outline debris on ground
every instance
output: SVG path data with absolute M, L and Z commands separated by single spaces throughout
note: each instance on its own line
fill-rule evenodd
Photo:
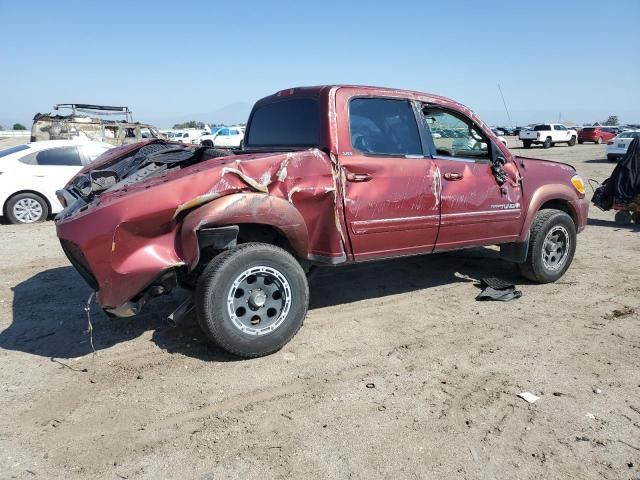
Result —
M 636 309 L 628 306 L 624 306 L 619 309 L 615 309 L 611 312 L 602 317 L 608 320 L 611 320 L 619 318 L 623 318 L 634 314 L 636 313 Z
M 501 279 L 493 277 L 489 277 L 481 279 L 480 287 L 482 290 L 475 300 L 483 301 L 487 300 L 504 301 L 508 301 L 522 297 L 522 292 L 516 289 L 515 285 L 511 283 Z
M 524 392 L 517 395 L 517 396 L 523 399 L 529 403 L 530 404 L 532 404 L 541 398 L 529 392 Z

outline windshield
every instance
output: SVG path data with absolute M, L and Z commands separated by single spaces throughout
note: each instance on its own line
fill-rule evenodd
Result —
M 0 158 L 3 157 L 10 155 L 17 152 L 25 150 L 29 148 L 29 146 L 25 144 L 21 145 L 20 145 L 0 150 Z
M 278 100 L 263 105 L 254 110 L 248 131 L 247 147 L 272 147 L 277 146 L 300 147 L 318 146 L 320 139 L 320 112 L 318 100 L 311 98 L 294 98 L 286 100 Z

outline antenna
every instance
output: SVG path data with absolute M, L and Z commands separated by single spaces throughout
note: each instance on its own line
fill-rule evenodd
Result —
M 504 97 L 500 84 L 498 82 L 498 87 L 502 100 L 504 106 L 509 122 L 511 128 L 513 129 L 513 125 Z

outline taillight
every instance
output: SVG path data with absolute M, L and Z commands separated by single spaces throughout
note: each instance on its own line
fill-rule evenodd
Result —
M 537 132 L 537 138 L 540 138 L 540 132 Z

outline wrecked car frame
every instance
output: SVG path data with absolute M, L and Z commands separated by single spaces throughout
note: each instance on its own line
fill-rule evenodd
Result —
M 97 293 L 98 302 L 107 312 L 121 316 L 134 314 L 153 296 L 164 294 L 178 284 L 193 289 L 199 323 L 215 344 L 244 357 L 264 355 L 279 349 L 295 334 L 305 316 L 309 292 L 305 275 L 313 266 L 341 264 L 484 245 L 500 245 L 504 258 L 516 262 L 524 276 L 542 282 L 554 281 L 566 271 L 575 252 L 576 233 L 585 228 L 588 205 L 581 180 L 569 165 L 515 157 L 473 112 L 450 99 L 413 92 L 371 87 L 325 86 L 284 90 L 257 102 L 249 118 L 243 151 L 223 152 L 204 147 L 193 150 L 156 140 L 115 148 L 78 173 L 59 194 L 67 208 L 55 219 L 59 238 L 69 259 Z

